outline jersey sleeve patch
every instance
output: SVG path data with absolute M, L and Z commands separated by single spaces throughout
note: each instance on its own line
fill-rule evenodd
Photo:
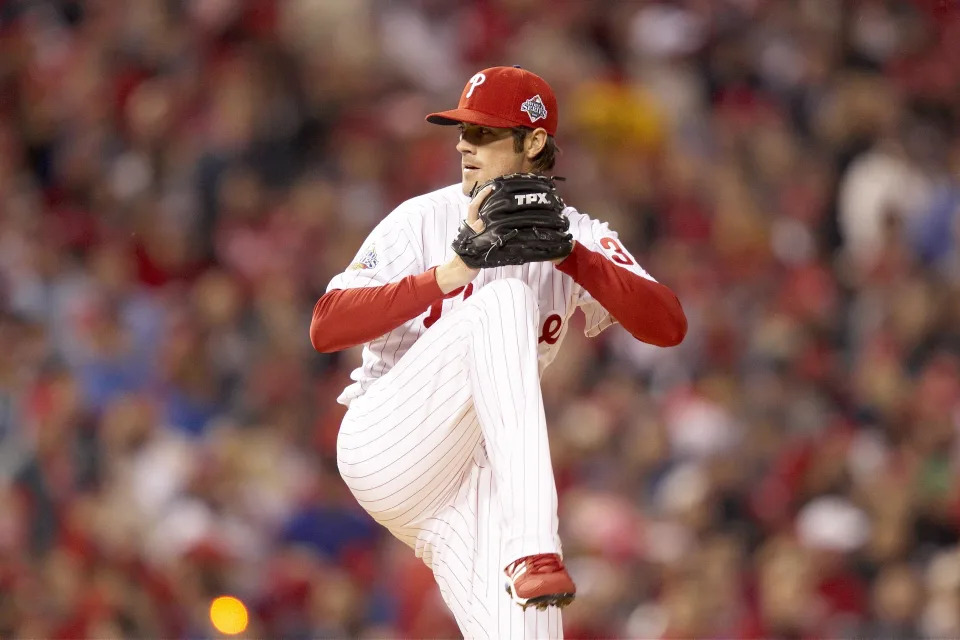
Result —
M 363 252 L 361 256 L 357 261 L 350 265 L 349 269 L 354 270 L 371 269 L 377 266 L 378 262 L 378 257 L 375 243 L 371 243 L 371 245 Z

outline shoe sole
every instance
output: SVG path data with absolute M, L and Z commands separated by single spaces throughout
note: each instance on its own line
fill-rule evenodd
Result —
M 505 589 L 511 599 L 525 611 L 528 607 L 533 606 L 542 611 L 547 609 L 550 606 L 555 606 L 561 609 L 571 604 L 575 597 L 575 593 L 569 593 L 549 594 L 528 599 L 526 602 L 520 602 L 513 594 L 510 585 L 506 584 Z

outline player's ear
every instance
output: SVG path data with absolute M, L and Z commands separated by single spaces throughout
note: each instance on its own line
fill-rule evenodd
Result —
M 548 139 L 548 135 L 545 129 L 541 128 L 536 128 L 525 137 L 524 144 L 524 155 L 529 160 L 533 160 L 544 148 Z

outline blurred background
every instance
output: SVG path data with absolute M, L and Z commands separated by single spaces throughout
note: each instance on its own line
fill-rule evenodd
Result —
M 14 638 L 196 638 L 217 636 L 207 614 L 213 597 L 230 593 L 247 603 L 250 637 L 455 637 L 458 633 L 425 566 L 357 507 L 335 470 L 335 437 L 344 408 L 334 402 L 359 358 L 359 349 L 325 356 L 312 351 L 307 334 L 313 305 L 379 219 L 404 199 L 459 181 L 455 131 L 423 123 L 425 113 L 454 106 L 467 77 L 487 66 L 518 63 L 547 78 L 559 96 L 563 195 L 574 207 L 610 222 L 652 275 L 678 293 L 690 321 L 689 335 L 678 348 L 659 349 L 636 342 L 616 326 L 592 341 L 573 329 L 543 381 L 568 565 L 580 592 L 564 616 L 567 637 L 654 638 L 960 637 L 960 5 L 954 0 L 475 0 L 0 0 L 0 636 Z

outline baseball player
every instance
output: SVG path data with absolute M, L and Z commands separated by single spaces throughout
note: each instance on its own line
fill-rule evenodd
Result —
M 362 363 L 337 401 L 348 406 L 337 440 L 338 469 L 354 496 L 371 516 L 412 549 L 432 570 L 443 596 L 465 637 L 562 638 L 560 609 L 574 599 L 576 588 L 563 564 L 558 530 L 557 499 L 540 386 L 540 373 L 553 360 L 577 307 L 586 315 L 586 336 L 593 337 L 617 321 L 638 340 L 661 346 L 677 345 L 686 334 L 686 319 L 676 295 L 645 272 L 609 225 L 565 205 L 547 175 L 555 164 L 558 111 L 555 95 L 543 78 L 518 67 L 492 67 L 474 74 L 463 89 L 457 109 L 427 115 L 428 123 L 458 126 L 461 182 L 403 202 L 375 227 L 346 271 L 334 277 L 315 308 L 309 334 L 314 348 L 325 353 L 363 344 Z

